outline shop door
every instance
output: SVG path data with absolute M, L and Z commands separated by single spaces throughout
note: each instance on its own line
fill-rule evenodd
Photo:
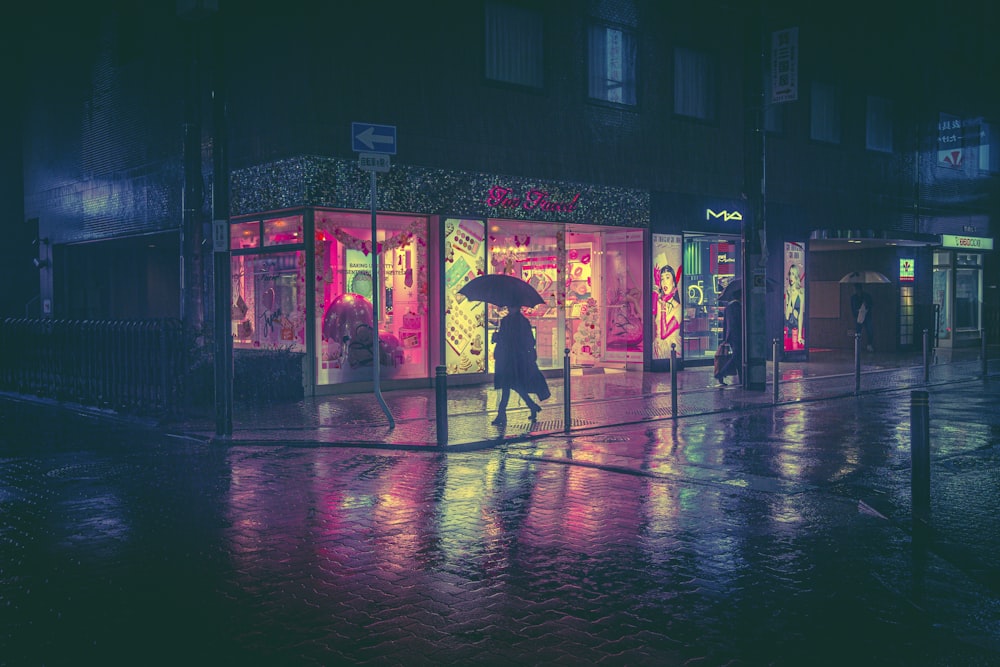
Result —
M 684 316 L 682 328 L 683 350 L 685 361 L 709 360 L 713 358 L 723 331 L 722 311 L 725 305 L 719 297 L 726 285 L 741 274 L 741 253 L 739 237 L 718 235 L 685 235 L 682 276 Z

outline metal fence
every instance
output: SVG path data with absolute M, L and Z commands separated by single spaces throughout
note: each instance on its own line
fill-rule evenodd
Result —
M 0 390 L 52 398 L 129 413 L 165 415 L 176 414 L 179 410 L 185 372 L 183 332 L 180 320 L 102 321 L 34 319 L 6 319 L 0 322 Z

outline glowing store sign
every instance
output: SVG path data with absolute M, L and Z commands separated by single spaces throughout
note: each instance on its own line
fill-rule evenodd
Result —
M 915 278 L 915 260 L 910 258 L 900 258 L 899 263 L 899 282 L 914 282 Z
M 727 210 L 717 212 L 710 208 L 706 209 L 706 220 L 717 219 L 721 219 L 726 222 L 731 221 L 742 221 L 744 216 L 738 211 L 731 212 Z
M 942 247 L 949 248 L 967 249 L 980 250 L 993 250 L 993 239 L 989 238 L 965 236 L 942 234 L 941 239 Z
M 575 209 L 581 193 L 576 193 L 570 201 L 560 202 L 549 200 L 550 193 L 546 191 L 537 189 L 528 191 L 522 196 L 515 196 L 513 189 L 500 186 L 494 186 L 490 188 L 485 204 L 494 208 L 512 209 L 520 208 L 529 211 L 536 210 L 548 212 L 571 212 Z

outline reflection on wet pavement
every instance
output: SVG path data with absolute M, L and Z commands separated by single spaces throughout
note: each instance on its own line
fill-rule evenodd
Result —
M 600 429 L 577 435 L 555 435 L 485 451 L 442 453 L 343 448 L 221 447 L 106 426 L 0 401 L 0 499 L 4 514 L 0 530 L 1 660 L 11 664 L 63 662 L 237 664 L 516 664 L 799 665 L 803 664 L 986 665 L 1000 660 L 997 502 L 1000 498 L 1000 420 L 996 388 L 969 382 L 933 390 L 933 534 L 925 545 L 912 540 L 909 517 L 909 405 L 906 391 Z

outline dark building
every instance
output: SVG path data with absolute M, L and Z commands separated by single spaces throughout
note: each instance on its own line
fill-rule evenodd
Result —
M 665 369 L 672 348 L 688 363 L 708 363 L 718 345 L 723 292 L 731 281 L 751 277 L 756 349 L 780 337 L 788 354 L 853 345 L 850 276 L 867 276 L 876 308 L 876 344 L 882 352 L 914 348 L 927 327 L 942 345 L 976 344 L 997 319 L 992 219 L 996 217 L 1000 109 L 986 73 L 997 70 L 996 9 L 977 1 L 944 13 L 920 14 L 907 3 L 802 8 L 800 3 L 668 3 L 649 0 L 462 1 L 357 3 L 180 1 L 90 3 L 25 27 L 31 45 L 54 33 L 68 37 L 28 52 L 24 104 L 24 216 L 39 226 L 39 315 L 67 319 L 179 317 L 195 330 L 213 321 L 213 243 L 229 243 L 232 332 L 237 351 L 283 347 L 302 353 L 307 392 L 349 390 L 369 382 L 376 356 L 389 383 L 427 383 L 440 364 L 458 381 L 482 381 L 490 371 L 494 309 L 461 300 L 456 290 L 477 273 L 508 272 L 533 283 L 547 302 L 531 311 L 542 367 L 604 370 Z M 229 215 L 218 236 L 212 214 L 214 151 L 224 145 L 229 174 Z M 215 90 L 225 91 L 226 119 L 221 123 Z M 370 197 L 375 183 L 375 241 Z

